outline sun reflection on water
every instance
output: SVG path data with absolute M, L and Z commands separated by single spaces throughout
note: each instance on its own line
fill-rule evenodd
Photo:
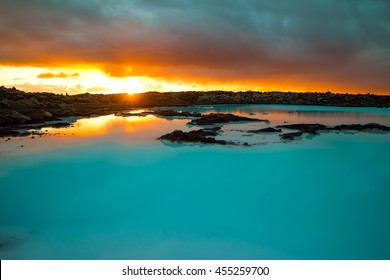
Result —
M 132 116 L 126 117 L 111 115 L 79 119 L 72 123 L 71 127 L 63 128 L 58 128 L 44 127 L 40 130 L 33 130 L 40 134 L 26 137 L 14 137 L 9 142 L 6 138 L 0 139 L 0 155 L 44 151 L 50 149 L 54 149 L 80 145 L 89 145 L 95 142 L 106 142 L 123 145 L 158 143 L 158 137 L 175 129 L 187 130 L 186 124 L 188 120 L 168 120 L 150 115 L 146 116 Z
M 65 148 L 70 146 L 89 145 L 98 142 L 103 142 L 118 145 L 131 145 L 160 144 L 159 137 L 177 129 L 185 131 L 198 129 L 201 127 L 189 127 L 185 125 L 191 120 L 184 118 L 173 118 L 157 117 L 153 115 L 141 116 L 134 115 L 125 117 L 112 114 L 111 115 L 74 119 L 65 119 L 61 122 L 71 122 L 71 126 L 64 128 L 54 128 L 46 127 L 36 131 L 37 135 L 25 137 L 16 137 L 9 140 L 5 138 L 0 138 L 0 155 L 44 151 L 50 149 Z M 240 131 L 261 129 L 269 126 L 274 127 L 281 124 L 304 123 L 321 123 L 327 125 L 373 122 L 390 126 L 390 114 L 389 110 L 374 108 L 363 109 L 353 108 L 318 108 L 314 106 L 275 106 L 249 105 L 243 106 L 231 105 L 223 105 L 219 106 L 178 107 L 169 109 L 195 112 L 210 113 L 231 113 L 252 118 L 267 120 L 267 122 L 237 123 L 223 125 L 221 139 L 236 141 L 235 137 L 242 139 L 245 135 L 245 141 L 280 142 L 279 135 L 267 138 L 263 135 L 253 136 L 249 138 Z M 140 113 L 145 110 L 133 110 L 133 114 Z

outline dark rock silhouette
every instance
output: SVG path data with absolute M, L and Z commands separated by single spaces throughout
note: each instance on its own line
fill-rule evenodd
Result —
M 259 122 L 264 120 L 262 120 L 257 119 L 244 117 L 231 114 L 216 113 L 212 113 L 210 114 L 202 115 L 200 118 L 193 120 L 187 124 L 192 125 L 208 125 L 221 124 L 233 122 Z
M 164 117 L 201 117 L 201 113 L 185 112 L 180 112 L 172 110 L 155 110 L 151 111 L 146 111 L 138 113 L 126 112 L 121 112 L 116 114 L 116 116 L 125 116 L 123 117 L 132 116 L 143 116 L 152 115 Z
M 20 133 L 18 131 L 6 129 L 0 129 L 0 137 L 15 137 L 20 136 Z
M 277 129 L 272 127 L 268 127 L 266 128 L 255 130 L 248 130 L 245 132 L 254 133 L 274 133 L 283 131 L 281 129 Z
M 280 135 L 281 138 L 284 139 L 292 140 L 300 136 L 304 133 L 313 134 L 318 134 L 319 131 L 357 131 L 362 132 L 377 131 L 390 132 L 390 127 L 389 127 L 375 123 L 363 124 L 347 124 L 337 125 L 333 127 L 327 126 L 321 124 L 315 123 L 317 124 L 300 124 L 280 125 L 276 127 L 281 128 L 285 128 L 289 129 L 300 130 L 298 132 L 286 133 Z
M 115 116 L 126 117 L 136 117 L 134 116 L 140 117 L 144 117 L 148 115 L 148 113 L 142 112 L 137 113 L 129 112 L 119 112 L 115 114 Z
M 187 112 L 179 112 L 172 110 L 156 110 L 152 111 L 146 112 L 145 113 L 154 115 L 158 116 L 169 117 L 200 117 L 202 116 L 201 113 Z
M 390 127 L 389 127 L 375 123 L 369 123 L 367 124 L 347 124 L 349 125 L 344 124 L 340 125 L 336 125 L 335 127 L 331 128 L 331 130 L 342 131 L 352 130 L 357 131 L 370 131 L 374 130 L 381 131 L 390 131 Z
M 234 145 L 234 143 L 223 140 L 217 140 L 209 136 L 215 136 L 219 134 L 215 131 L 209 130 L 195 130 L 187 132 L 184 132 L 180 130 L 176 130 L 172 132 L 164 135 L 158 138 L 160 140 L 164 140 L 177 143 L 196 143 L 209 144 L 213 144 L 228 145 L 226 144 Z
M 326 126 L 321 124 L 316 123 L 314 124 L 297 124 L 281 125 L 275 126 L 278 128 L 284 128 L 289 129 L 298 130 L 302 132 L 313 134 L 317 134 L 319 132 L 317 131 L 329 129 L 330 128 Z
M 302 136 L 304 134 L 301 132 L 294 132 L 290 133 L 286 133 L 280 134 L 280 138 L 284 140 L 293 140 L 298 137 Z
M 370 131 L 374 130 L 381 131 L 390 131 L 390 127 L 389 127 L 375 123 L 361 124 L 347 124 L 337 125 L 333 127 L 320 124 L 317 123 L 313 124 L 299 124 L 279 125 L 275 127 L 279 128 L 283 128 L 297 130 L 304 133 L 314 134 L 318 134 L 319 131 L 350 131 L 348 130 L 357 131 Z

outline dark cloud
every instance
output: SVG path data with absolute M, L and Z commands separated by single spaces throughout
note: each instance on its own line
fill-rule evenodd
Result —
M 2 0 L 0 4 L 0 35 L 3 39 L 0 48 L 0 63 L 11 65 L 40 65 L 93 64 L 103 69 L 111 76 L 140 75 L 199 81 L 238 81 L 246 83 L 275 82 L 319 84 L 364 91 L 390 92 L 390 85 L 386 74 L 390 72 L 390 1 L 352 0 L 307 1 L 227 0 L 223 1 L 201 0 L 145 0 L 37 1 Z

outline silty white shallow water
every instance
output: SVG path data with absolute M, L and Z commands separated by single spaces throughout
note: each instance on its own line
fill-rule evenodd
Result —
M 51 134 L 62 134 L 34 138 L 18 138 L 0 142 L 0 259 L 390 259 L 390 227 L 388 221 L 390 210 L 390 176 L 388 170 L 388 157 L 390 153 L 390 135 L 383 133 L 324 133 L 311 139 L 305 138 L 291 142 L 280 142 L 278 135 L 262 136 L 245 136 L 236 130 L 266 127 L 285 123 L 321 123 L 331 125 L 343 123 L 365 123 L 374 122 L 390 126 L 390 111 L 386 109 L 315 107 L 309 106 L 277 106 L 241 105 L 188 108 L 175 108 L 189 111 L 228 112 L 270 120 L 270 123 L 233 124 L 224 125 L 222 139 L 251 139 L 260 145 L 249 147 L 186 145 L 163 144 L 155 138 L 175 129 L 189 130 L 186 119 L 170 120 L 150 116 L 145 118 L 108 116 L 77 121 L 74 127 L 66 129 L 48 129 Z

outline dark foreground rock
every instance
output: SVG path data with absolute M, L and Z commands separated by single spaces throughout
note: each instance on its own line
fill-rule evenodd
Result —
M 301 132 L 294 132 L 290 133 L 286 133 L 280 134 L 280 138 L 284 140 L 293 140 L 298 137 L 302 136 L 304 134 Z
M 203 131 L 210 132 L 212 132 L 219 133 L 223 131 L 221 130 L 222 128 L 221 126 L 217 126 L 215 127 L 211 127 L 203 128 Z
M 20 132 L 16 130 L 4 129 L 0 129 L 0 137 L 19 137 L 28 136 L 32 134 L 31 132 Z
M 122 116 L 124 117 L 133 116 L 141 116 L 154 115 L 160 117 L 201 117 L 201 113 L 191 112 L 186 112 L 170 110 L 156 110 L 152 111 L 146 111 L 137 113 L 127 112 L 121 112 L 114 115 L 118 116 Z
M 123 117 L 144 117 L 148 115 L 147 113 L 143 112 L 136 113 L 130 112 L 118 112 L 114 115 L 116 116 Z
M 331 129 L 330 127 L 331 130 L 342 131 L 346 131 L 350 130 L 355 131 L 383 131 L 388 132 L 390 131 L 390 127 L 389 127 L 375 123 L 370 123 L 366 124 L 351 124 L 345 125 L 347 124 L 337 125 Z
M 279 125 L 275 127 L 279 128 L 283 128 L 295 130 L 299 130 L 300 132 L 312 134 L 318 134 L 319 131 L 375 131 L 373 130 L 382 131 L 390 131 L 390 127 L 389 127 L 375 123 L 361 124 L 345 124 L 337 125 L 333 127 L 324 125 L 322 124 L 316 123 L 314 124 L 299 124 Z
M 72 126 L 72 123 L 66 122 L 56 122 L 58 123 L 54 123 L 48 124 L 49 127 L 56 128 L 64 128 Z
M 265 128 L 257 130 L 248 130 L 245 132 L 252 133 L 274 133 L 283 131 L 281 129 L 277 129 L 272 127 L 268 127 L 266 128 Z
M 182 111 L 180 112 L 172 110 L 153 110 L 155 111 L 146 112 L 146 113 L 158 116 L 167 117 L 201 117 L 201 113 L 193 112 L 184 112 Z
M 210 113 L 212 114 L 203 115 L 198 119 L 193 120 L 187 124 L 194 125 L 211 125 L 228 123 L 233 122 L 255 122 L 266 121 L 264 120 L 257 119 L 253 118 L 250 118 L 239 116 L 232 114 L 214 113 Z
M 285 128 L 289 129 L 298 130 L 298 132 L 286 133 L 280 135 L 281 139 L 292 140 L 300 136 L 304 133 L 313 134 L 318 134 L 319 131 L 351 131 L 366 132 L 375 131 L 390 132 L 390 127 L 389 127 L 375 123 L 363 124 L 347 124 L 337 125 L 333 127 L 327 126 L 321 124 L 315 123 L 317 124 L 300 124 L 280 125 L 276 127 L 281 128 Z
M 33 134 L 36 135 L 43 135 L 44 133 L 37 131 L 31 131 L 34 130 L 39 130 L 46 127 L 57 128 L 66 128 L 71 126 L 74 124 L 67 122 L 58 122 L 54 123 L 45 123 L 34 125 L 19 125 L 12 128 L 6 128 L 8 127 L 2 128 L 0 126 L 0 137 L 20 137 L 29 136 Z
M 329 129 L 330 128 L 326 126 L 321 124 L 316 123 L 314 124 L 297 124 L 281 125 L 275 126 L 278 128 L 284 128 L 289 129 L 298 130 L 305 133 L 313 134 L 317 134 L 319 132 L 317 131 Z
M 0 129 L 0 137 L 16 137 L 20 135 L 21 134 L 17 131 L 8 129 Z
M 66 122 L 57 122 L 53 123 L 44 123 L 33 125 L 27 125 L 17 126 L 18 129 L 41 129 L 46 127 L 55 128 L 67 128 L 72 126 L 73 124 L 74 123 Z
M 177 143 L 192 143 L 213 144 L 227 145 L 228 144 L 233 145 L 234 143 L 223 140 L 217 140 L 212 136 L 216 136 L 219 134 L 215 131 L 209 130 L 197 130 L 186 132 L 184 132 L 180 130 L 176 130 L 172 132 L 164 135 L 158 138 L 160 140 L 164 140 Z

